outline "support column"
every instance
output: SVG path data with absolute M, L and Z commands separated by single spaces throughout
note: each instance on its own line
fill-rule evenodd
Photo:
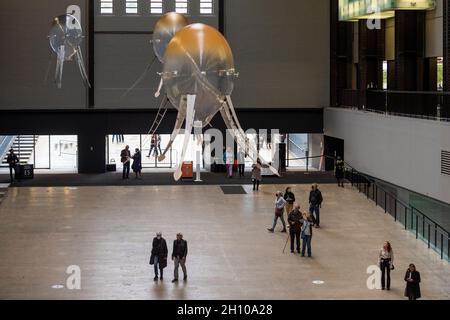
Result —
M 443 91 L 450 91 L 450 0 L 443 0 Z
M 405 10 L 403 11 L 396 11 L 395 22 L 395 41 L 396 57 L 395 66 L 396 90 L 419 91 L 424 90 L 424 74 L 425 52 L 425 11 L 411 11 Z
M 353 56 L 353 23 L 349 22 L 340 22 L 338 17 L 339 1 L 337 0 L 331 0 L 331 24 L 330 22 L 331 41 L 330 45 L 331 49 L 330 66 L 331 68 L 330 73 L 331 77 L 330 90 L 330 102 L 331 106 L 337 106 L 342 103 L 343 95 L 343 90 L 351 88 L 352 78 Z

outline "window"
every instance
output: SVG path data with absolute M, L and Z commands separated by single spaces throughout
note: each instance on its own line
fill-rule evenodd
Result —
M 176 0 L 175 3 L 175 12 L 182 14 L 187 14 L 188 12 L 188 0 Z
M 136 0 L 126 0 L 126 14 L 137 14 L 138 12 L 138 1 Z
M 387 61 L 383 61 L 383 90 L 387 90 L 388 86 L 388 63 Z
M 100 14 L 113 14 L 113 0 L 101 0 L 100 3 Z
M 200 14 L 211 15 L 213 14 L 213 0 L 200 0 Z
M 162 0 L 150 0 L 150 13 L 153 14 L 162 14 L 163 12 L 163 5 Z

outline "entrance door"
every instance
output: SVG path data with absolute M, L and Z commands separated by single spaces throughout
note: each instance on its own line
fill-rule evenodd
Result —
M 324 154 L 326 158 L 325 163 L 325 170 L 328 171 L 333 171 L 334 169 L 334 159 L 338 156 L 340 156 L 344 161 L 344 140 L 337 138 L 328 136 L 324 136 Z

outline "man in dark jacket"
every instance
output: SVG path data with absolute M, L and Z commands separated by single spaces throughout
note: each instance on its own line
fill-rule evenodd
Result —
M 10 176 L 10 180 L 12 184 L 14 180 L 14 178 L 15 174 L 16 176 L 17 165 L 19 162 L 19 160 L 13 149 L 10 149 L 10 152 L 7 158 L 7 162 L 9 166 Z M 13 176 L 13 172 L 14 169 L 14 174 Z
M 338 187 L 344 187 L 344 183 L 343 182 L 344 176 L 345 164 L 343 160 L 342 160 L 340 156 L 338 156 L 335 165 L 335 176 L 337 180 L 338 184 Z
M 172 281 L 173 283 L 178 281 L 178 273 L 179 265 L 181 265 L 183 272 L 184 276 L 183 280 L 187 281 L 187 273 L 185 264 L 186 262 L 186 258 L 188 251 L 187 241 L 183 240 L 183 235 L 180 233 L 177 234 L 177 238 L 178 239 L 174 240 L 173 246 L 172 259 L 174 262 L 174 278 Z
M 294 238 L 296 241 L 296 248 L 298 253 L 300 253 L 300 238 L 302 222 L 302 214 L 300 211 L 300 205 L 296 203 L 294 203 L 294 210 L 289 213 L 288 217 L 288 221 L 290 228 L 291 251 L 291 253 L 294 253 Z
M 158 232 L 156 236 L 153 240 L 150 261 L 150 265 L 154 265 L 154 272 L 155 274 L 154 281 L 158 281 L 158 268 L 160 271 L 160 280 L 163 280 L 163 270 L 167 265 L 168 248 L 167 247 L 166 240 L 162 237 L 162 233 Z
M 130 149 L 129 151 L 129 146 L 127 145 L 124 150 L 122 150 L 120 155 L 122 164 L 123 164 L 123 179 L 129 179 L 130 166 L 131 154 Z
M 320 209 L 323 199 L 322 195 L 319 189 L 317 184 L 313 184 L 310 193 L 309 198 L 310 210 L 309 210 L 311 214 L 314 218 L 314 223 L 317 229 L 318 228 L 320 227 Z

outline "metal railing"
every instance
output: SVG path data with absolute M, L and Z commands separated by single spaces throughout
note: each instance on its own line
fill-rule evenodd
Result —
M 357 171 L 346 163 L 345 178 L 355 187 L 369 199 L 373 201 L 378 206 L 384 209 L 385 213 L 391 215 L 395 221 L 401 223 L 405 229 L 415 234 L 416 239 L 422 239 L 427 245 L 427 246 L 437 252 L 441 258 L 450 261 L 450 232 L 436 222 L 414 206 L 405 203 L 401 201 L 393 194 L 384 188 L 372 178 Z
M 438 91 L 408 91 L 386 90 L 374 90 L 370 89 L 365 91 L 359 90 L 344 89 L 340 93 L 338 99 L 339 106 L 349 108 L 353 108 L 366 111 L 400 116 L 443 121 L 450 121 L 450 92 Z
M 417 208 L 398 199 L 398 197 L 384 188 L 374 178 L 360 172 L 345 162 L 345 179 L 349 181 L 353 187 L 357 188 L 360 193 L 364 193 L 368 200 L 374 201 L 375 205 L 381 207 L 385 212 L 393 217 L 395 221 L 401 223 L 405 229 L 415 234 L 416 239 L 420 239 L 426 243 L 428 248 L 432 249 L 439 254 L 441 259 L 450 261 L 450 232 Z M 335 160 L 335 157 L 325 155 L 323 156 L 314 156 L 294 159 L 296 160 L 309 158 L 310 159 L 323 157 L 325 159 L 331 159 Z

